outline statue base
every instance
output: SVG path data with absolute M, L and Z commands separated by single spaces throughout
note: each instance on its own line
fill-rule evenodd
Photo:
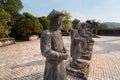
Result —
M 88 41 L 91 43 L 93 43 L 96 42 L 92 39 Z
M 98 35 L 95 35 L 92 37 L 97 38 L 102 38 Z
M 92 49 L 93 51 L 93 47 L 94 43 L 89 43 L 90 52 Z
M 89 43 L 88 47 L 84 49 L 86 50 L 84 51 L 93 51 L 93 47 L 94 43 Z
M 90 68 L 89 64 L 86 62 L 77 61 L 77 63 L 72 63 L 71 61 L 68 65 L 67 63 L 67 68 L 66 69 L 68 74 L 79 78 L 83 80 L 87 80 L 89 72 L 89 68 Z
M 83 54 L 82 53 L 81 59 L 90 60 L 91 60 L 92 55 L 93 54 L 89 52 L 88 54 L 88 52 Z

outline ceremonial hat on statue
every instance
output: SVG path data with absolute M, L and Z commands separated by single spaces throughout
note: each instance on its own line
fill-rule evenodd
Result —
M 47 18 L 51 20 L 52 19 L 57 16 L 62 15 L 60 16 L 64 16 L 64 13 L 61 12 L 54 9 L 53 10 L 47 17 Z
M 71 22 L 74 24 L 75 23 L 79 23 L 80 21 L 81 20 L 75 19 Z
M 91 23 L 91 21 L 89 20 L 87 20 L 86 23 Z

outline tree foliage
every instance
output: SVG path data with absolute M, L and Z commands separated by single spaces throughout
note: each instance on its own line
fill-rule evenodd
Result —
M 10 26 L 9 28 L 7 23 L 10 22 L 14 22 L 17 18 L 19 16 L 19 12 L 23 7 L 21 0 L 0 0 L 0 37 L 4 37 L 8 36 L 8 35 L 10 32 Z
M 2 3 L 3 7 L 5 10 L 6 11 L 11 15 L 11 19 L 13 20 L 17 18 L 19 13 L 19 12 L 23 7 L 21 0 L 1 0 L 1 5 Z
M 103 23 L 99 23 L 99 29 L 108 29 L 109 28 L 108 25 L 107 25 Z
M 18 14 L 19 12 L 23 7 L 21 0 L 4 0 L 4 4 L 5 10 L 11 14 Z
M 23 13 L 23 15 L 17 20 L 13 29 L 15 32 L 17 37 L 18 35 L 21 36 L 25 36 L 29 35 L 38 34 L 42 32 L 42 26 L 39 22 L 38 18 L 35 17 L 29 13 Z
M 0 28 L 0 38 L 9 37 L 10 32 L 11 32 L 9 27 L 8 26 L 4 26 L 4 28 Z
M 7 23 L 10 19 L 10 14 L 5 11 L 2 7 L 3 7 L 1 3 L 0 6 L 0 38 L 3 37 L 4 37 L 8 36 L 10 32 L 10 29 L 7 25 Z
M 43 27 L 43 31 L 44 30 L 48 29 L 50 22 L 47 18 L 48 17 L 43 16 L 39 18 L 38 18 L 40 23 L 41 23 Z
M 6 24 L 10 19 L 10 14 L 8 13 L 3 9 L 4 10 L 0 10 L 0 25 L 2 26 L 6 25 Z
M 62 30 L 63 30 L 67 32 L 71 29 L 71 16 L 69 12 L 65 11 L 63 11 L 63 12 L 65 16 L 63 20 L 62 26 Z

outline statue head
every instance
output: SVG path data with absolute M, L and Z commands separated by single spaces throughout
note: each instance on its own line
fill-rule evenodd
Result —
M 87 20 L 86 23 L 90 24 L 92 22 L 89 20 Z
M 64 15 L 62 12 L 58 11 L 53 9 L 53 10 L 47 17 L 50 21 L 50 25 L 49 29 L 57 30 L 61 25 Z
M 92 27 L 94 28 L 98 28 L 98 23 L 96 22 L 92 22 Z
M 76 19 L 75 18 L 72 22 L 73 26 L 74 29 L 78 29 L 79 28 L 79 24 L 80 20 Z
M 84 29 L 85 29 L 86 25 L 86 23 L 81 23 L 81 28 Z

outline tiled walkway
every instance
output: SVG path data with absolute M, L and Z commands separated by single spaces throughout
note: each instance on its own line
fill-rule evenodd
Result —
M 33 41 L 21 42 L 17 42 L 16 44 L 8 46 L 0 47 L 0 80 L 43 80 L 43 75 L 44 69 L 45 59 L 40 53 L 40 40 L 35 40 Z M 89 75 L 88 80 L 120 80 L 120 37 L 102 36 L 100 37 L 102 38 L 96 38 L 95 41 L 94 49 L 91 62 L 90 60 L 89 62 L 90 64 L 90 71 Z M 68 37 L 63 37 L 65 45 L 68 48 L 66 49 L 70 49 L 70 38 Z M 79 80 L 79 79 L 68 76 L 68 80 Z

